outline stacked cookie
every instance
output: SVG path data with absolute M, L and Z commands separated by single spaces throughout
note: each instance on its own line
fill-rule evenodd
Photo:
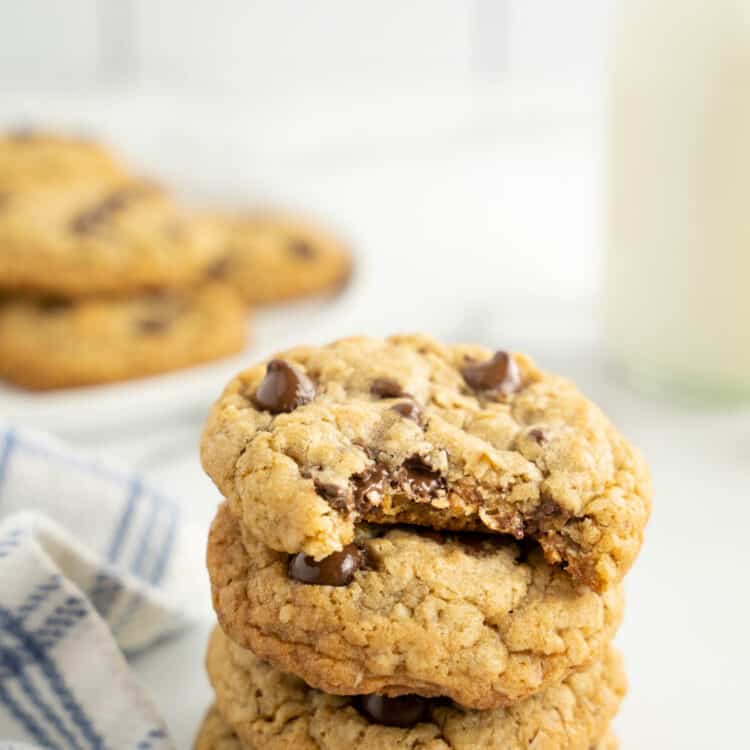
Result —
M 539 370 L 527 357 L 470 346 L 446 346 L 421 335 L 385 339 L 349 338 L 321 348 L 301 347 L 243 372 L 229 384 L 208 419 L 201 445 L 203 465 L 225 497 L 210 530 L 207 559 L 219 626 L 208 645 L 207 668 L 217 699 L 200 732 L 197 748 L 337 750 L 342 747 L 448 750 L 615 747 L 609 727 L 626 689 L 621 660 L 610 643 L 623 614 L 622 579 L 638 553 L 650 508 L 650 483 L 642 457 L 570 382 Z
M 331 235 L 301 220 L 270 213 L 218 216 L 198 215 L 179 206 L 162 186 L 132 175 L 112 153 L 93 141 L 25 131 L 0 135 L 0 377 L 27 388 L 42 389 L 108 382 L 172 370 L 225 356 L 241 349 L 245 339 L 248 304 L 265 303 L 329 290 L 349 277 L 350 255 Z

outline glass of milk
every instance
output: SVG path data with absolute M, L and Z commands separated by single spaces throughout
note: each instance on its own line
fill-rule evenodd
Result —
M 744 0 L 624 0 L 619 3 L 614 71 L 610 105 L 609 169 L 609 213 L 604 295 L 605 341 L 612 355 L 635 379 L 702 399 L 750 400 L 750 2 Z

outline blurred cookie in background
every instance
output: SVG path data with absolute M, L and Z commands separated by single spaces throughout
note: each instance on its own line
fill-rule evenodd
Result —
M 4 193 L 0 202 L 0 288 L 67 297 L 108 293 L 140 292 L 148 289 L 191 285 L 214 265 L 224 251 L 221 234 L 216 223 L 207 218 L 193 216 L 183 211 L 158 184 L 146 180 L 109 176 L 89 180 L 39 185 L 22 190 Z
M 81 180 L 123 178 L 127 176 L 127 170 L 118 157 L 110 150 L 94 140 L 79 136 L 60 134 L 28 128 L 18 128 L 0 133 L 0 191 L 9 192 L 43 184 L 62 183 Z
M 248 304 L 268 304 L 301 297 L 334 293 L 347 284 L 352 272 L 352 257 L 347 247 L 329 231 L 310 221 L 297 216 L 280 212 L 251 212 L 244 214 L 227 215 L 218 218 L 224 237 L 228 256 L 223 270 L 224 278 L 236 287 Z
M 244 347 L 247 324 L 247 310 L 235 292 L 226 285 L 210 282 L 189 290 L 167 290 L 120 298 L 6 298 L 0 305 L 0 377 L 23 387 L 39 390 L 119 381 L 183 368 L 236 353 Z

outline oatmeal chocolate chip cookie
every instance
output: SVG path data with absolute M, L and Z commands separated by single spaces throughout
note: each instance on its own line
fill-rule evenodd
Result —
M 568 381 L 540 370 L 524 355 L 490 351 L 478 346 L 445 346 L 423 335 L 386 339 L 350 338 L 322 347 L 299 347 L 240 373 L 225 390 L 209 416 L 200 448 L 204 467 L 248 530 L 274 549 L 322 558 L 353 542 L 357 522 L 408 523 L 440 528 L 501 533 L 539 541 L 549 562 L 563 564 L 574 577 L 600 591 L 621 579 L 637 556 L 650 510 L 651 486 L 642 455 L 623 438 L 605 416 Z
M 200 728 L 193 750 L 255 750 L 256 746 L 245 743 L 241 743 L 236 733 L 218 712 L 214 705 L 207 713 Z M 590 746 L 584 750 L 618 750 L 618 744 L 614 735 L 610 730 L 602 740 Z M 382 750 L 388 750 L 388 746 L 383 746 Z M 402 746 L 394 745 L 394 748 Z
M 223 248 L 217 226 L 212 221 L 184 214 L 156 184 L 142 180 L 92 180 L 75 184 L 47 186 L 4 194 L 0 207 L 0 288 L 71 296 L 139 291 L 166 286 L 186 285 L 209 273 L 222 259 Z
M 113 154 L 96 142 L 87 139 L 26 129 L 18 129 L 0 133 L 0 196 L 33 186 L 55 183 L 68 183 L 79 180 L 109 178 L 123 178 L 126 174 L 124 168 Z
M 130 298 L 30 299 L 12 298 L 0 303 L 0 377 L 27 388 L 47 389 L 110 382 L 173 370 L 232 354 L 242 349 L 246 328 L 246 311 L 241 301 L 229 288 L 212 283 L 193 290 L 152 293 Z
M 416 527 L 359 525 L 355 543 L 319 562 L 301 553 L 292 556 L 272 550 L 243 530 L 225 502 L 220 509 L 210 531 L 207 558 L 214 604 L 221 626 L 230 638 L 283 670 L 294 672 L 314 687 L 336 694 L 383 693 L 390 695 L 417 693 L 427 696 L 447 696 L 468 707 L 484 709 L 516 701 L 556 683 L 598 657 L 614 635 L 624 607 L 620 584 L 600 595 L 545 562 L 537 546 L 524 549 L 508 537 L 422 530 Z
M 327 293 L 338 290 L 346 283 L 351 273 L 352 265 L 351 255 L 342 243 L 325 230 L 307 221 L 282 214 L 261 213 L 242 216 L 227 216 L 217 219 L 223 228 L 228 258 L 222 270 L 227 280 L 235 285 L 245 300 L 252 304 L 266 304 L 303 296 Z
M 275 669 L 233 643 L 217 629 L 211 637 L 206 660 L 209 677 L 215 691 L 217 710 L 246 746 L 275 750 L 343 750 L 355 747 L 363 750 L 517 750 L 532 748 L 536 750 L 590 750 L 607 734 L 609 724 L 626 692 L 626 683 L 619 655 L 610 648 L 601 660 L 567 678 L 564 683 L 512 706 L 486 711 L 476 711 L 462 708 L 444 699 L 426 699 L 414 696 L 390 699 L 375 695 L 351 697 L 332 696 L 311 688 L 298 678 Z

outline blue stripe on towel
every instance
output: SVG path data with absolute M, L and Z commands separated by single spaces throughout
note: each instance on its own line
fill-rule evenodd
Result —
M 143 491 L 143 485 L 140 477 L 136 476 L 131 480 L 123 512 L 114 533 L 108 554 L 108 560 L 111 564 L 117 562 L 128 531 L 130 526 L 137 502 Z
M 3 485 L 8 473 L 8 467 L 10 463 L 11 455 L 17 443 L 15 431 L 11 429 L 6 432 L 2 450 L 0 453 L 0 496 L 1 496 Z
M 170 512 L 170 517 L 165 537 L 161 545 L 158 556 L 154 563 L 149 580 L 154 585 L 159 585 L 163 578 L 167 564 L 171 558 L 180 519 L 180 509 L 178 505 L 170 501 L 165 501 L 165 507 Z
M 37 641 L 32 633 L 25 630 L 18 618 L 5 608 L 0 607 L 0 627 L 8 634 L 18 641 L 22 649 L 30 659 L 34 666 L 40 670 L 42 676 L 46 679 L 47 687 L 58 700 L 67 713 L 67 717 L 90 744 L 90 747 L 99 750 L 105 747 L 102 737 L 97 733 L 91 720 L 86 714 L 65 682 L 56 665 L 48 653 L 45 645 Z M 73 607 L 72 598 L 65 602 L 69 607 Z
M 150 508 L 147 521 L 134 557 L 131 563 L 131 572 L 139 577 L 143 577 L 143 571 L 147 556 L 150 550 L 153 534 L 157 519 L 164 502 L 161 498 L 155 495 L 149 496 L 150 504 Z
M 22 708 L 5 686 L 3 681 L 0 679 L 0 704 L 4 705 L 12 717 L 38 742 L 47 750 L 57 750 L 61 747 L 52 740 L 43 728 L 37 722 L 34 716 L 30 714 Z M 4 652 L 0 650 L 0 665 L 2 665 L 4 658 Z
M 16 613 L 17 617 L 22 621 L 35 612 L 47 599 L 51 594 L 57 591 L 61 588 L 62 577 L 57 574 L 51 577 L 48 581 L 40 584 L 31 591 L 24 602 L 19 608 Z

